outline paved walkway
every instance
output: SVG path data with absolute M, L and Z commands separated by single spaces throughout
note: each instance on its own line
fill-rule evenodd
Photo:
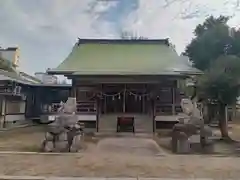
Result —
M 188 155 L 158 156 L 137 156 L 129 154 L 100 153 L 94 152 L 96 153 L 84 153 L 78 156 L 47 155 L 0 155 L 0 174 L 18 176 L 26 175 L 31 176 L 53 176 L 68 177 L 70 176 L 77 177 L 153 177 L 166 178 L 164 177 L 175 178 L 190 178 L 195 177 L 202 178 L 209 177 L 217 179 L 225 178 L 226 179 L 235 179 L 240 177 L 240 158 L 234 157 L 214 157 L 197 155 L 195 156 Z
M 103 151 L 106 152 L 123 153 L 127 153 L 137 155 L 145 155 L 143 156 L 150 155 L 154 155 L 163 154 L 164 152 L 155 141 L 149 138 L 144 138 L 126 137 L 120 137 L 116 138 L 107 138 L 100 141 L 97 146 L 97 150 Z
M 43 154 L 25 153 L 0 153 L 0 174 L 14 176 L 2 176 L 0 179 L 27 180 L 49 180 L 75 180 L 96 180 L 95 177 L 103 177 L 96 179 L 106 180 L 105 177 L 132 177 L 131 179 L 121 178 L 114 179 L 112 178 L 108 178 L 107 180 L 117 180 L 123 179 L 128 180 L 136 180 L 136 177 L 160 177 L 153 180 L 172 179 L 190 179 L 196 177 L 203 180 L 206 176 L 215 179 L 240 179 L 240 158 L 236 157 L 215 157 L 208 155 L 178 155 L 156 156 L 156 154 L 164 153 L 153 140 L 145 138 L 135 138 L 131 137 L 121 138 L 107 138 L 99 142 L 97 145 L 94 143 L 88 147 L 88 151 L 80 153 L 68 154 L 53 154 L 49 153 L 44 155 Z M 72 176 L 75 177 L 83 177 L 81 178 L 67 178 Z M 51 176 L 57 176 L 62 178 L 53 177 Z M 23 177 L 26 175 L 31 177 Z M 145 180 L 145 178 L 137 178 L 141 179 Z

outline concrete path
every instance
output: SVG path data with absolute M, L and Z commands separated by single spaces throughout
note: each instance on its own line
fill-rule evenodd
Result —
M 150 155 L 156 155 L 164 153 L 164 152 L 153 139 L 147 138 L 124 137 L 123 137 L 119 137 L 115 138 L 106 138 L 102 140 L 101 139 L 97 145 L 97 150 L 103 151 L 105 152 L 124 153 L 128 153 L 138 155 L 145 155 L 143 156 Z
M 16 155 L 12 154 L 6 155 L 0 155 L 0 174 L 4 175 L 21 176 L 41 176 L 48 177 L 52 176 L 65 177 L 140 177 L 153 177 L 166 178 L 164 177 L 179 179 L 185 178 L 190 179 L 194 177 L 201 178 L 210 177 L 214 179 L 240 179 L 240 158 L 236 157 L 214 157 L 202 155 L 188 155 L 156 156 L 142 156 L 125 153 L 121 154 L 117 153 L 102 153 L 99 151 L 88 153 L 81 153 L 81 156 L 44 155 Z

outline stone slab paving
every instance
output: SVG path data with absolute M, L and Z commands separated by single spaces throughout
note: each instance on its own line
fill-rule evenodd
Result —
M 123 137 L 120 137 L 116 138 L 106 138 L 100 141 L 97 145 L 97 149 L 101 151 L 101 150 L 105 152 L 125 153 L 135 154 L 140 155 L 156 155 L 164 153 L 162 149 L 159 146 L 153 139 L 147 138 Z

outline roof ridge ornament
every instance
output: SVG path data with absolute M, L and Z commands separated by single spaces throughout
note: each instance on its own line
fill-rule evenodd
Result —
M 81 39 L 79 37 L 78 40 L 77 44 L 79 47 Z
M 114 39 L 108 38 L 110 39 L 103 38 L 105 39 L 97 38 L 88 39 L 82 38 L 82 39 L 78 37 L 77 43 L 75 43 L 79 46 L 81 45 L 79 44 L 90 43 L 101 43 L 99 44 L 105 43 L 103 44 L 108 43 L 112 43 L 110 44 L 115 43 L 147 43 L 145 44 L 150 43 L 157 44 L 159 43 L 164 44 L 168 46 L 171 46 L 171 44 L 169 40 L 169 38 L 161 39 L 151 39 L 145 38 L 147 39 L 143 38 L 133 39 Z

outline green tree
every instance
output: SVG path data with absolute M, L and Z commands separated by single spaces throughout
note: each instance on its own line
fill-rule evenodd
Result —
M 211 17 L 207 18 L 204 23 L 197 26 L 194 31 L 195 37 L 187 47 L 184 54 L 188 56 L 190 60 L 197 69 L 203 70 L 207 69 L 213 61 L 214 61 L 221 55 L 225 54 L 227 48 L 227 54 L 235 55 L 240 56 L 240 32 L 235 30 L 236 29 L 231 29 L 231 36 L 229 33 L 230 27 L 226 24 L 230 17 L 221 16 L 215 19 L 212 15 Z
M 231 105 L 235 103 L 238 96 L 239 90 L 240 65 L 240 58 L 236 56 L 230 55 L 224 55 L 219 57 L 199 79 L 197 85 L 198 96 L 203 99 L 209 103 L 213 103 L 217 105 L 218 113 L 219 125 L 221 132 L 223 138 L 229 139 L 227 127 L 227 123 L 225 119 L 225 108 L 227 105 Z
M 212 17 L 214 16 L 210 16 L 210 17 L 206 19 L 203 23 L 204 24 L 201 24 L 197 25 L 197 26 L 194 31 L 194 33 L 196 36 L 200 36 L 202 35 L 210 29 L 216 28 L 215 27 L 220 25 L 221 26 L 226 26 L 227 23 L 229 19 L 229 17 L 224 16 L 220 16 L 217 18 Z
M 188 56 L 190 60 L 193 64 L 193 66 L 204 71 L 204 75 L 199 78 L 197 84 L 197 94 L 205 103 L 209 105 L 209 114 L 211 114 L 211 105 L 213 101 L 217 109 L 220 130 L 223 138 L 229 139 L 226 121 L 225 120 L 225 107 L 228 105 L 232 105 L 236 103 L 236 99 L 238 96 L 239 89 L 240 61 L 240 32 L 234 29 L 230 29 L 227 23 L 229 17 L 221 16 L 215 19 L 212 15 L 211 17 L 207 18 L 204 23 L 197 26 L 194 31 L 195 37 L 187 47 L 184 54 Z

